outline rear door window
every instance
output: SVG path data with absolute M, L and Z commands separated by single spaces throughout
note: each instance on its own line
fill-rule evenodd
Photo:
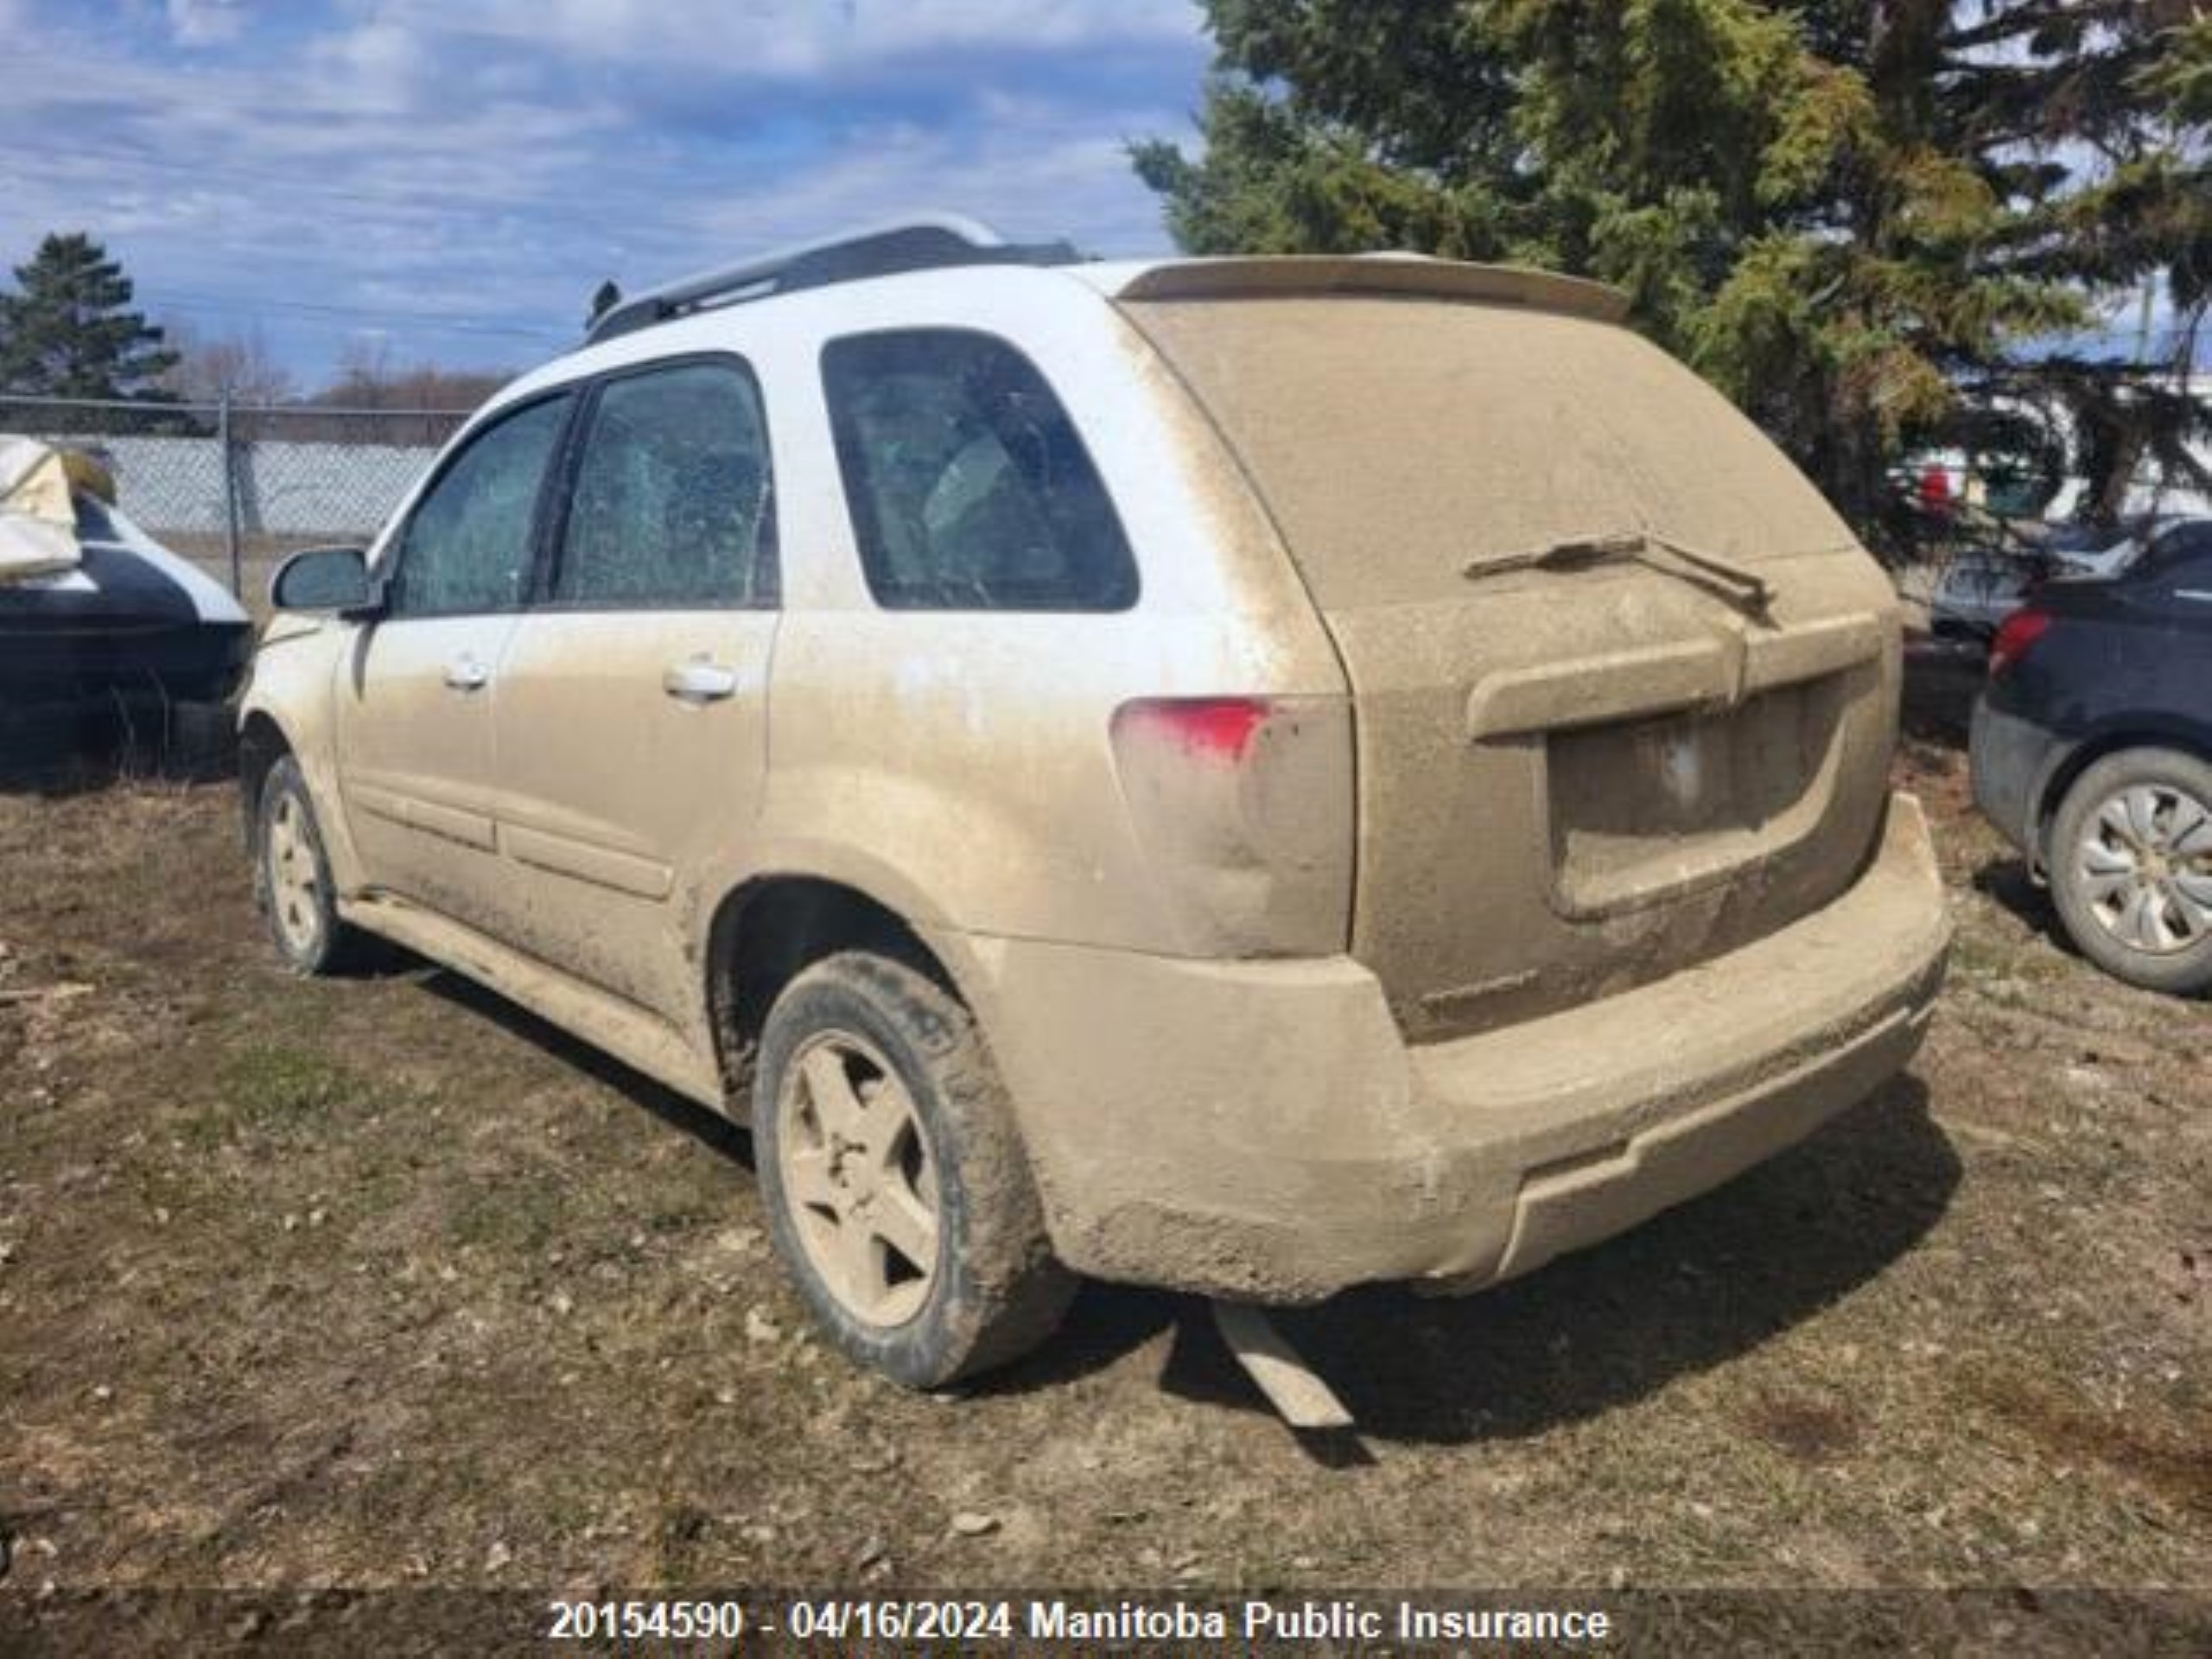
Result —
M 611 379 L 599 391 L 578 461 L 550 596 L 554 604 L 593 608 L 721 607 L 772 604 L 776 593 L 776 553 L 769 454 L 760 397 L 750 372 L 734 359 L 683 363 Z
M 871 334 L 830 341 L 823 353 L 823 373 L 846 497 L 868 588 L 886 609 L 1111 611 L 1135 602 L 1138 574 L 1108 493 L 1066 411 L 1037 369 L 1007 341 L 978 332 L 925 329 Z

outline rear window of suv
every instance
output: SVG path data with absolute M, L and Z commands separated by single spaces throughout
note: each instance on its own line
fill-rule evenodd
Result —
M 1560 541 L 1648 530 L 1735 560 L 1751 562 L 1850 545 L 1850 531 L 1765 437 L 1710 385 L 1626 327 L 1517 306 L 1388 296 L 1142 301 L 1123 308 L 1200 402 L 1243 464 L 1319 606 L 1329 610 L 1451 600 L 1471 594 L 1461 573 L 1481 558 L 1533 552 Z
M 823 373 L 844 490 L 869 590 L 885 609 L 1067 611 L 1119 611 L 1135 603 L 1138 584 L 1135 563 L 1109 497 L 1066 411 L 1033 364 L 1004 340 L 980 333 L 947 328 L 880 332 L 831 340 L 823 351 Z

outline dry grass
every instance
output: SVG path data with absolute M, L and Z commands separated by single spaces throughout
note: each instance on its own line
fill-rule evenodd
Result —
M 285 979 L 257 931 L 226 791 L 135 785 L 58 798 L 0 797 L 0 989 L 86 985 L 80 994 L 0 999 L 0 1525 L 16 1555 L 9 1586 L 124 1585 L 787 1583 L 1147 1586 L 2212 1586 L 2212 1009 L 2128 992 L 2053 944 L 2044 908 L 1966 810 L 1957 755 L 1920 741 L 1901 764 L 1936 808 L 1961 936 L 1955 977 L 1916 1071 L 1790 1155 L 1616 1243 L 1465 1303 L 1361 1294 L 1289 1322 L 1362 1420 L 1362 1451 L 1303 1446 L 1262 1410 L 1192 1302 L 1095 1287 L 1049 1351 L 964 1400 L 917 1399 L 855 1373 L 815 1343 L 766 1250 L 743 1137 L 454 979 L 423 968 L 321 984 Z M 963 1510 L 997 1522 L 978 1537 L 950 1528 Z

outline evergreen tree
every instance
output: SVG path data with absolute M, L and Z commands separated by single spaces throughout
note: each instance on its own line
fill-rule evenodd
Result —
M 1218 48 L 1203 115 L 1204 156 L 1153 142 L 1133 153 L 1180 242 L 1193 252 L 1341 251 L 1394 247 L 1565 269 L 1625 288 L 1638 324 L 1722 385 L 1783 444 L 1871 539 L 1896 542 L 1910 499 L 1890 481 L 1900 458 L 1917 446 L 2018 432 L 2022 410 L 2069 409 L 2103 505 L 2116 506 L 2137 457 L 2152 453 L 2188 471 L 2182 440 L 2205 425 L 2204 408 L 2158 373 L 2193 360 L 2195 328 L 2212 298 L 2212 29 L 2192 0 L 1205 0 Z M 2149 281 L 2163 282 L 2175 326 L 2141 360 L 2118 364 L 2022 349 L 2087 329 Z
M 81 232 L 48 234 L 29 262 L 16 268 L 16 292 L 0 294 L 0 390 L 47 396 L 96 398 L 161 398 L 157 383 L 179 360 L 162 343 L 162 332 L 130 307 L 134 285 L 99 245 Z

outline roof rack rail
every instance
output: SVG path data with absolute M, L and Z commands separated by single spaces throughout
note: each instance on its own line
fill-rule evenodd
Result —
M 907 271 L 962 266 L 1015 264 L 1042 266 L 1074 263 L 1078 256 L 1068 243 L 1011 244 L 979 220 L 957 214 L 927 213 L 823 240 L 791 246 L 740 264 L 694 275 L 617 302 L 588 326 L 585 343 L 596 344 L 679 316 L 800 289 Z

